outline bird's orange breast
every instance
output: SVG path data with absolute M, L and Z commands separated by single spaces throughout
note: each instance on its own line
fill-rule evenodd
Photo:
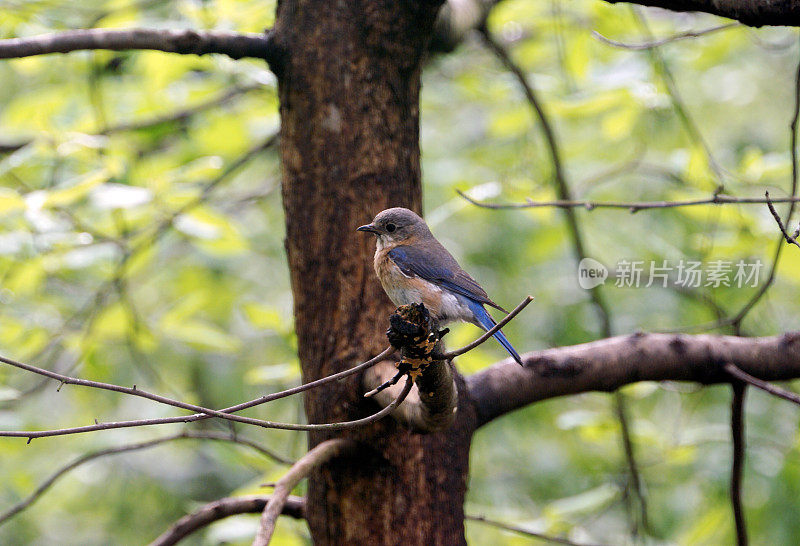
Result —
M 430 282 L 415 276 L 406 276 L 387 254 L 392 248 L 383 248 L 376 251 L 374 259 L 374 267 L 377 275 L 385 291 L 394 304 L 398 306 L 413 303 L 423 303 L 436 316 L 442 304 L 442 292 L 441 288 Z

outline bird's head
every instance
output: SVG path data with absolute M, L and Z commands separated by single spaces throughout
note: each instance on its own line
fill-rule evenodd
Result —
M 384 210 L 376 215 L 372 223 L 357 228 L 358 231 L 369 232 L 377 235 L 379 245 L 384 246 L 391 244 L 401 243 L 415 236 L 423 236 L 430 233 L 423 219 L 411 210 L 405 208 L 397 207 Z

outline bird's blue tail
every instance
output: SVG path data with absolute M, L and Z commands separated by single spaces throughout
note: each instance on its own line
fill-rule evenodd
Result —
M 492 328 L 497 324 L 494 320 L 480 303 L 468 299 L 468 305 L 474 316 L 481 325 L 487 331 Z M 518 364 L 523 365 L 522 359 L 500 329 L 493 336 L 506 350 L 514 359 Z

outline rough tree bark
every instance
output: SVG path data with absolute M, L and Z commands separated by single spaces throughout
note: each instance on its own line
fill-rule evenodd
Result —
M 353 231 L 385 207 L 402 206 L 421 211 L 419 151 L 419 110 L 420 66 L 440 2 L 391 0 L 336 2 L 306 0 L 282 0 L 271 37 L 280 55 L 271 64 L 279 79 L 284 204 L 287 230 L 286 242 L 294 300 L 299 353 L 304 382 L 337 372 L 379 352 L 387 344 L 383 333 L 392 307 L 373 275 L 372 258 L 374 241 Z M 455 426 L 442 434 L 416 435 L 389 421 L 348 434 L 363 444 L 358 455 L 336 460 L 311 476 L 309 483 L 306 514 L 315 544 L 451 544 L 464 542 L 463 505 L 474 412 L 460 411 Z M 375 409 L 374 402 L 362 400 L 356 379 L 307 393 L 305 406 L 309 422 L 355 419 Z M 323 433 L 310 435 L 311 447 L 329 437 Z

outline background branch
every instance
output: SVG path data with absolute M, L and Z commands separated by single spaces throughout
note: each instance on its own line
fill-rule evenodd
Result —
M 644 6 L 658 7 L 679 12 L 696 11 L 708 13 L 736 20 L 748 26 L 758 27 L 767 25 L 788 26 L 800 26 L 800 4 L 786 0 L 781 1 L 761 0 L 637 0 L 632 3 Z M 613 5 L 624 0 L 605 0 Z
M 737 539 L 737 546 L 747 546 L 748 540 L 745 517 L 742 502 L 742 483 L 745 457 L 744 404 L 746 393 L 746 384 L 736 380 L 732 385 L 731 420 L 732 446 L 732 459 L 730 485 L 730 495 Z
M 223 54 L 235 59 L 253 57 L 269 60 L 274 51 L 268 35 L 262 34 L 221 31 L 170 30 L 166 29 L 138 29 L 121 30 L 99 29 L 75 30 L 29 37 L 0 40 L 0 59 L 19 58 L 54 53 L 66 53 L 79 50 L 156 50 L 173 53 L 202 55 L 213 53 Z
M 676 34 L 665 38 L 636 43 L 630 43 L 609 39 L 596 31 L 592 31 L 592 35 L 600 41 L 609 45 L 623 49 L 634 50 L 639 50 L 650 49 L 678 41 L 690 38 L 695 38 L 731 28 L 741 26 L 735 22 L 716 26 L 696 31 L 690 31 Z
M 575 542 L 564 538 L 531 531 L 519 526 L 506 523 L 494 520 L 481 515 L 466 515 L 464 519 L 481 523 L 501 529 L 537 539 L 541 541 L 572 546 L 594 546 L 589 544 Z
M 217 521 L 233 515 L 248 513 L 261 513 L 271 498 L 270 496 L 245 496 L 237 497 L 223 498 L 205 505 L 198 510 L 183 517 L 150 544 L 150 546 L 172 546 L 197 531 Z M 303 497 L 288 496 L 283 504 L 281 514 L 298 519 L 304 519 L 305 503 Z
M 646 201 L 638 202 L 616 201 L 568 200 L 535 201 L 529 200 L 519 203 L 488 203 L 477 200 L 471 197 L 465 192 L 457 190 L 458 195 L 474 205 L 489 209 L 517 209 L 554 207 L 561 208 L 583 208 L 589 211 L 600 208 L 625 209 L 632 213 L 642 210 L 653 209 L 674 208 L 703 205 L 744 204 L 767 204 L 770 199 L 751 197 L 738 197 L 722 194 L 717 194 L 707 198 L 699 199 L 672 201 Z M 774 203 L 783 203 L 800 202 L 800 197 L 783 197 L 770 200 Z
M 87 463 L 106 456 L 146 449 L 170 442 L 183 439 L 204 439 L 230 442 L 247 446 L 276 461 L 283 464 L 293 464 L 289 460 L 282 457 L 267 448 L 249 440 L 230 434 L 207 431 L 188 431 L 182 433 L 143 442 L 104 449 L 83 455 L 59 469 L 38 486 L 29 496 L 0 514 L 0 525 L 26 509 L 39 499 L 55 482 L 71 471 Z
M 8 359 L 0 356 L 0 361 L 66 383 L 65 379 L 72 383 L 139 396 L 186 409 L 198 408 L 204 412 L 180 417 L 157 418 L 94 424 L 86 426 L 44 431 L 0 431 L 0 437 L 21 437 L 30 439 L 113 429 L 176 423 L 186 423 L 209 418 L 213 416 L 226 418 L 225 414 L 236 412 L 305 391 L 359 372 L 375 364 L 390 355 L 395 350 L 389 347 L 377 356 L 352 368 L 300 386 L 264 396 L 220 410 L 212 410 L 150 394 L 140 390 L 72 378 Z M 272 423 L 285 426 L 268 428 L 282 428 L 290 430 L 314 430 L 331 426 L 336 429 L 358 426 L 382 418 L 403 400 L 400 400 L 389 409 L 385 408 L 376 414 L 361 420 L 331 424 L 299 425 Z M 262 426 L 269 422 L 238 417 L 232 420 L 255 424 L 260 421 Z

